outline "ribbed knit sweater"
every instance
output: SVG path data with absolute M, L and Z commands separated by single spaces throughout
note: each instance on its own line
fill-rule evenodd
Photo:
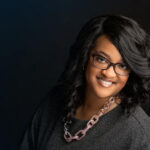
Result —
M 20 150 L 150 150 L 150 118 L 143 110 L 140 106 L 137 106 L 134 112 L 128 117 L 124 114 L 120 105 L 115 108 L 106 114 L 100 117 L 98 122 L 89 130 L 84 138 L 79 141 L 73 141 L 69 143 L 66 142 L 63 136 L 64 132 L 63 129 L 63 125 L 61 111 L 61 106 L 59 106 L 59 101 L 52 103 L 47 102 L 41 106 L 35 114 L 31 123 L 26 131 L 24 136 L 20 144 Z M 77 119 L 73 117 L 73 122 L 70 127 L 70 132 L 73 134 L 79 130 L 85 127 L 87 121 Z

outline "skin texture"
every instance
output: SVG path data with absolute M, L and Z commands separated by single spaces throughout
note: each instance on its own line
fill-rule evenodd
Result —
M 94 114 L 98 112 L 98 111 L 106 102 L 111 96 L 114 96 L 118 94 L 126 84 L 127 81 L 129 76 L 120 76 L 115 73 L 113 68 L 112 66 L 106 70 L 102 70 L 98 68 L 96 68 L 93 64 L 93 59 L 92 54 L 98 54 L 105 57 L 106 58 L 113 63 L 123 63 L 122 57 L 119 52 L 117 48 L 114 46 L 106 35 L 101 35 L 96 41 L 94 48 L 91 50 L 89 59 L 85 74 L 86 79 L 86 83 L 85 96 L 84 104 L 78 108 L 76 112 L 76 116 L 78 119 L 85 120 L 89 120 Z M 103 80 L 108 81 L 112 81 L 113 83 L 110 87 L 105 87 L 102 82 L 97 79 L 100 78 Z M 117 99 L 115 104 L 112 105 L 108 111 L 109 111 L 116 107 L 120 101 L 120 99 Z

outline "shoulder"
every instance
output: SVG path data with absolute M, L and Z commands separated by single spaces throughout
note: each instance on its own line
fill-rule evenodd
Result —
M 55 96 L 51 94 L 48 94 L 41 103 L 37 107 L 31 121 L 28 126 L 19 144 L 19 146 L 20 150 L 33 150 L 37 147 L 42 144 L 44 139 L 43 138 L 47 132 L 50 137 L 54 127 L 57 120 L 61 114 L 62 110 L 62 106 L 63 102 L 61 97 L 60 96 L 58 92 L 57 95 L 59 96 Z
M 134 127 L 140 130 L 140 132 L 142 132 L 149 140 L 150 142 L 150 131 L 149 133 L 150 129 L 150 118 L 145 112 L 142 108 L 141 106 L 137 106 L 135 110 L 131 115 L 131 119 L 133 124 L 134 122 Z
M 123 129 L 127 131 L 124 131 L 130 140 L 130 144 L 135 148 L 136 146 L 136 148 L 140 148 L 144 150 L 150 149 L 150 131 L 149 133 L 150 129 L 150 118 L 144 111 L 140 106 L 137 106 L 134 111 L 135 112 L 132 112 L 130 116 L 124 120 L 124 126 L 126 127 Z

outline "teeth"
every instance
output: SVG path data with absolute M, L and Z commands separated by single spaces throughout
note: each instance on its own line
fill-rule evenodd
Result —
M 113 83 L 111 82 L 105 81 L 101 79 L 99 79 L 103 85 L 103 86 L 107 87 L 111 85 Z

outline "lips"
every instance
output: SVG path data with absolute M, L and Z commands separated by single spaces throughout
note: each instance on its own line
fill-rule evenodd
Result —
M 110 81 L 97 77 L 98 81 L 100 84 L 101 85 L 104 87 L 110 87 L 113 86 L 111 85 L 115 83 L 115 82 L 108 80 Z

